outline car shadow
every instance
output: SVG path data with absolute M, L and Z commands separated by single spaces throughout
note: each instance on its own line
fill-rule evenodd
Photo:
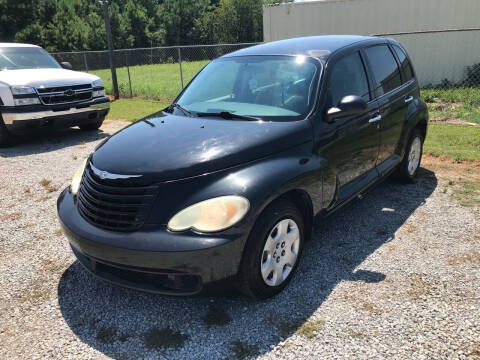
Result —
M 320 221 L 314 232 L 314 240 L 305 244 L 302 261 L 289 286 L 280 295 L 264 301 L 253 301 L 237 295 L 228 281 L 213 286 L 203 295 L 191 298 L 176 298 L 147 294 L 111 285 L 91 277 L 76 260 L 63 274 L 58 285 L 58 300 L 63 317 L 72 331 L 86 344 L 110 357 L 124 359 L 150 357 L 187 358 L 205 359 L 228 358 L 261 355 L 291 335 L 317 310 L 340 282 L 349 281 L 376 283 L 383 281 L 388 275 L 366 269 L 356 270 L 366 258 L 386 243 L 394 239 L 396 232 L 412 214 L 433 192 L 437 186 L 437 179 L 434 173 L 422 168 L 417 182 L 413 184 L 401 184 L 393 180 L 387 180 L 363 198 L 340 210 L 334 215 Z
M 0 148 L 0 157 L 7 158 L 52 152 L 61 149 L 79 145 L 80 144 L 93 142 L 107 137 L 112 135 L 101 130 L 83 131 L 78 128 L 65 128 L 67 129 L 44 130 L 40 130 L 36 132 L 31 132 L 23 134 L 18 138 L 19 142 L 18 144 L 11 147 Z

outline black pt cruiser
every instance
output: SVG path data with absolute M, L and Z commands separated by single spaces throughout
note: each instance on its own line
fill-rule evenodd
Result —
M 80 262 L 96 276 L 121 285 L 163 294 L 189 295 L 199 292 L 206 283 L 230 277 L 242 292 L 255 298 L 267 298 L 280 292 L 287 284 L 298 266 L 304 242 L 311 236 L 314 216 L 329 214 L 357 197 L 391 173 L 407 181 L 415 177 L 420 164 L 423 142 L 427 131 L 428 113 L 425 103 L 420 99 L 417 79 L 408 56 L 399 43 L 390 39 L 355 36 L 317 36 L 267 43 L 234 52 L 211 62 L 193 79 L 168 108 L 133 124 L 103 142 L 76 173 L 71 184 L 58 198 L 58 214 L 73 251 Z

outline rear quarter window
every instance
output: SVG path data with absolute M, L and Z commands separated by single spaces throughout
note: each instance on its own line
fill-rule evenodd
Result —
M 374 76 L 375 77 L 376 87 L 378 95 L 382 95 L 402 85 L 400 71 L 397 65 L 397 63 L 391 51 L 387 45 L 376 45 L 364 49 Z
M 404 77 L 403 82 L 407 82 L 414 77 L 412 67 L 407 57 L 406 53 L 401 47 L 397 45 L 393 45 L 393 48 L 400 62 L 400 66 Z

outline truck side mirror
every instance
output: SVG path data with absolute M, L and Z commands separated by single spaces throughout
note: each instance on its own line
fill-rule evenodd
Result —
M 59 64 L 63 67 L 62 68 L 69 70 L 72 70 L 73 68 L 71 64 L 72 63 L 66 62 L 62 62 Z

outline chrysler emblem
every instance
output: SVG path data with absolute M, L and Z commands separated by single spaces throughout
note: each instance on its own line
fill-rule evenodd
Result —
M 100 170 L 95 167 L 91 164 L 90 163 L 90 168 L 96 176 L 103 180 L 107 179 L 112 180 L 136 178 L 142 177 L 142 175 L 136 175 L 118 174 L 114 174 L 107 172 L 109 171 Z

